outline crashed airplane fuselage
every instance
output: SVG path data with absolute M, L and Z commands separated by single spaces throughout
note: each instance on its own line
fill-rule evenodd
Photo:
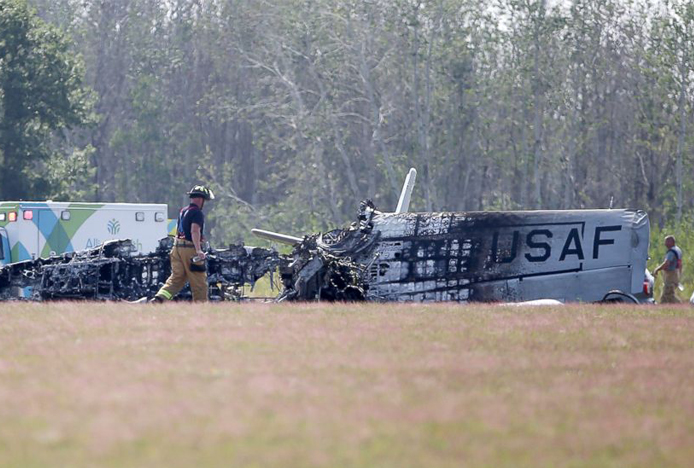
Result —
M 287 298 L 308 300 L 321 297 L 321 290 L 329 285 L 331 271 L 318 267 L 323 258 L 338 259 L 352 263 L 354 270 L 360 272 L 360 281 L 350 285 L 361 289 L 365 300 L 396 301 L 514 302 L 548 298 L 563 301 L 600 301 L 610 291 L 617 290 L 644 301 L 643 288 L 649 241 L 649 221 L 645 212 L 632 210 L 582 210 L 560 211 L 402 213 L 381 213 L 368 201 L 361 204 L 358 222 L 348 228 L 316 236 L 315 247 L 305 241 L 295 246 L 293 269 L 284 276 Z

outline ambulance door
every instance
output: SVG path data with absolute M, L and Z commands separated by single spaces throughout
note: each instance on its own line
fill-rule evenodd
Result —
M 12 262 L 11 257 L 11 253 L 9 244 L 9 240 L 7 232 L 5 228 L 0 228 L 0 265 L 8 264 Z

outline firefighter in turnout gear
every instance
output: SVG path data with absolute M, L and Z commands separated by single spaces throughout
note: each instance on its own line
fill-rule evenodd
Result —
M 676 293 L 679 286 L 682 269 L 682 251 L 676 245 L 676 241 L 674 236 L 667 236 L 665 239 L 665 246 L 668 249 L 663 263 L 654 270 L 655 278 L 661 270 L 664 274 L 664 286 L 660 301 L 662 303 L 679 303 L 681 302 Z
M 155 296 L 154 301 L 159 302 L 172 299 L 188 282 L 193 296 L 193 300 L 197 302 L 208 300 L 207 276 L 205 266 L 205 254 L 202 249 L 202 244 L 204 240 L 204 215 L 202 211 L 205 201 L 214 199 L 214 194 L 208 187 L 197 185 L 188 192 L 191 201 L 188 206 L 181 209 L 178 219 L 177 234 L 170 256 L 170 260 L 172 272 L 165 284 Z

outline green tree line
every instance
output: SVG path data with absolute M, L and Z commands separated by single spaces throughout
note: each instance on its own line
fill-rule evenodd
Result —
M 219 195 L 209 215 L 212 239 L 219 244 L 248 238 L 248 229 L 258 226 L 295 234 L 332 227 L 352 220 L 359 200 L 370 197 L 381 209 L 392 210 L 408 167 L 417 167 L 419 174 L 412 205 L 416 210 L 490 210 L 631 207 L 648 211 L 654 227 L 683 221 L 694 212 L 692 117 L 694 66 L 694 6 L 687 0 L 493 0 L 117 0 L 29 0 L 0 0 L 2 44 L 9 44 L 12 33 L 5 21 L 8 8 L 25 8 L 47 46 L 34 58 L 46 67 L 54 55 L 62 57 L 71 73 L 61 82 L 70 98 L 59 105 L 70 111 L 55 121 L 46 116 L 15 117 L 10 114 L 8 83 L 11 66 L 0 44 L 0 83 L 4 93 L 1 119 L 4 142 L 13 131 L 37 131 L 21 149 L 1 144 L 3 178 L 0 193 L 4 198 L 65 198 L 90 200 L 169 203 L 173 213 L 186 199 L 182 194 L 197 181 L 209 184 Z M 18 173 L 33 175 L 29 184 L 16 177 Z M 58 99 L 60 92 L 46 88 L 41 91 Z

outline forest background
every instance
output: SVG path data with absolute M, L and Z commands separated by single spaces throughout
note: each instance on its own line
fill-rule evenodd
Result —
M 360 199 L 371 198 L 382 210 L 392 210 L 408 168 L 419 170 L 412 206 L 415 210 L 496 210 L 630 207 L 647 210 L 656 236 L 669 232 L 690 235 L 694 210 L 693 106 L 694 102 L 694 5 L 686 0 L 494 0 L 0 0 L 0 199 L 38 199 L 169 203 L 171 217 L 186 200 L 184 193 L 198 181 L 209 185 L 219 197 L 209 207 L 210 236 L 215 245 L 250 240 L 249 230 L 256 226 L 296 235 L 333 228 L 353 220 Z

